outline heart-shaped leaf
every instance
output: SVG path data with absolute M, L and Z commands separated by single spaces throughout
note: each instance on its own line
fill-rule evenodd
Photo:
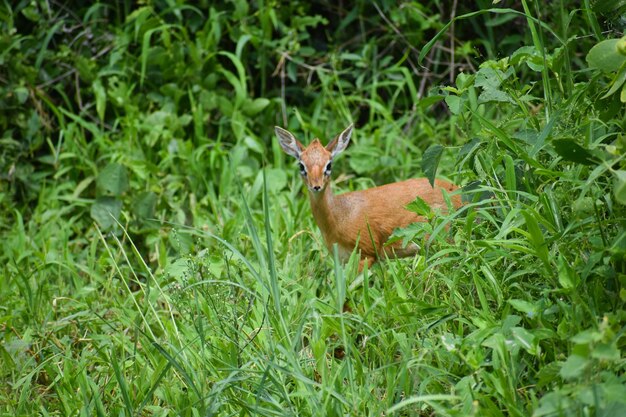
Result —
M 127 190 L 129 186 L 128 177 L 125 167 L 118 163 L 109 163 L 100 173 L 97 178 L 97 187 L 101 193 L 115 196 L 119 196 Z

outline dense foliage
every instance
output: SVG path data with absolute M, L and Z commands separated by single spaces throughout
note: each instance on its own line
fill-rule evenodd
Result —
M 186 1 L 99 2 L 26 0 L 0 3 L 0 374 L 0 415 L 288 415 L 613 416 L 626 407 L 626 232 L 626 140 L 624 136 L 626 89 L 626 6 L 620 0 L 368 2 Z M 445 176 L 463 187 L 464 208 L 447 215 L 426 212 L 432 221 L 396 232 L 397 238 L 420 243 L 422 250 L 414 259 L 382 262 L 363 275 L 356 272 L 356 257 L 344 267 L 323 246 L 297 172 L 273 138 L 273 125 L 285 126 L 306 142 L 316 136 L 326 141 L 353 121 L 357 127 L 353 144 L 336 164 L 334 188 L 345 191 L 417 176 Z

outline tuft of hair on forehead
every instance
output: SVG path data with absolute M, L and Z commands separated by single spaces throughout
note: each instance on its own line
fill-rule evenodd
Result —
M 315 138 L 304 148 L 302 152 L 304 153 L 311 154 L 316 153 L 327 154 L 328 152 L 324 146 L 318 138 Z
M 323 146 L 320 140 L 316 138 L 303 150 L 300 156 L 301 160 L 305 161 L 305 164 L 320 165 L 325 165 L 332 157 L 331 153 Z

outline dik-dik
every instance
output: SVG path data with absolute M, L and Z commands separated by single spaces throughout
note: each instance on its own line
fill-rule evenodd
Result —
M 425 218 L 407 210 L 405 206 L 420 196 L 431 208 L 447 212 L 447 206 L 443 197 L 443 189 L 450 194 L 459 188 L 448 181 L 435 180 L 433 188 L 427 178 L 416 178 L 359 191 L 355 191 L 337 195 L 333 194 L 330 183 L 332 164 L 335 157 L 345 150 L 349 143 L 353 128 L 352 124 L 324 147 L 317 137 L 306 147 L 301 144 L 291 132 L 276 126 L 275 131 L 283 151 L 297 159 L 301 175 L 308 189 L 312 213 L 329 250 L 332 251 L 333 245 L 337 243 L 340 259 L 345 262 L 357 245 L 360 255 L 359 271 L 366 264 L 371 265 L 380 257 L 406 257 L 414 255 L 420 248 L 412 243 L 405 248 L 399 243 L 385 245 L 395 228 L 402 228 L 414 222 L 426 222 Z M 461 197 L 458 193 L 450 196 L 454 208 L 461 206 Z

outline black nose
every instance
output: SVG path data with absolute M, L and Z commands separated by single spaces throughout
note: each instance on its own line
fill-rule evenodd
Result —
M 313 190 L 315 191 L 319 191 L 321 190 L 321 186 L 313 186 Z

